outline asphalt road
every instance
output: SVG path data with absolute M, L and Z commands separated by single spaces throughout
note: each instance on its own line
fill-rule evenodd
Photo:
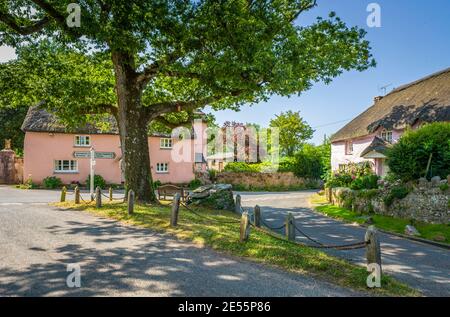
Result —
M 59 199 L 59 193 L 54 191 L 19 190 L 0 185 L 0 296 L 356 296 L 361 294 L 304 275 L 294 274 L 224 255 L 206 248 L 200 248 L 193 244 L 176 240 L 166 235 L 155 233 L 149 230 L 124 225 L 111 220 L 97 217 L 78 211 L 61 210 L 48 206 L 47 202 Z M 67 272 L 67 265 L 72 263 L 80 265 L 81 273 L 81 287 L 69 288 L 65 282 L 71 272 Z
M 434 296 L 450 296 L 450 251 L 445 249 L 391 235 L 380 233 L 380 237 L 382 253 L 382 263 L 383 271 L 405 282 L 413 287 L 422 291 L 425 295 Z M 240 193 L 242 198 L 242 206 L 247 209 L 258 204 L 261 208 L 265 222 L 270 226 L 275 227 L 282 225 L 288 212 L 293 212 L 297 227 L 312 238 L 324 244 L 337 245 L 363 241 L 366 229 L 356 225 L 346 224 L 313 212 L 309 207 L 308 200 L 313 191 L 303 191 L 301 192 L 277 193 Z M 358 264 L 365 265 L 365 249 L 343 251 L 325 250 L 325 251 Z M 297 237 L 297 240 L 312 245 L 312 242 L 303 237 Z M 284 234 L 282 230 L 277 231 Z M 297 231 L 297 236 L 301 235 Z

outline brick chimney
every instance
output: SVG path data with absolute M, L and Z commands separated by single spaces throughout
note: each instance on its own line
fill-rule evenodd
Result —
M 383 96 L 377 96 L 375 97 L 374 98 L 374 103 L 376 103 L 382 99 L 383 99 Z

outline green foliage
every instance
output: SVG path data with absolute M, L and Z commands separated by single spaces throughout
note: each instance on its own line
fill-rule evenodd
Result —
M 27 177 L 29 178 L 22 184 L 16 185 L 16 188 L 25 189 L 34 189 L 39 187 L 35 184 L 33 182 L 31 177 Z
M 270 121 L 270 127 L 274 127 L 278 128 L 279 136 L 279 141 L 280 151 L 283 155 L 288 156 L 293 156 L 295 152 L 299 151 L 304 143 L 312 137 L 314 130 L 304 121 L 300 115 L 300 112 L 287 111 L 276 116 L 276 118 Z
M 231 162 L 227 164 L 226 165 L 224 169 L 225 172 L 261 172 L 261 164 L 257 163 L 236 162 L 235 162 Z
M 100 175 L 94 175 L 94 189 L 98 187 L 102 188 L 100 189 L 105 189 L 106 187 L 106 182 L 102 176 Z M 90 175 L 88 175 L 86 182 L 86 186 L 89 187 L 90 185 Z
M 432 123 L 426 125 L 419 129 L 407 131 L 400 139 L 387 153 L 388 158 L 387 162 L 389 166 L 391 173 L 404 182 L 414 180 L 425 176 L 426 170 L 430 155 L 432 155 L 430 170 L 426 176 L 430 178 L 437 175 L 445 179 L 450 173 L 450 123 Z
M 20 129 L 26 115 L 28 107 L 20 107 L 14 108 L 8 107 L 2 108 L 0 104 L 0 149 L 3 149 L 3 143 L 5 139 L 11 139 L 12 144 L 12 148 L 16 153 L 17 155 L 22 156 L 23 150 L 24 132 Z
M 153 182 L 153 188 L 156 189 L 163 184 L 161 182 L 160 180 L 157 180 Z
M 379 190 L 377 189 L 363 189 L 356 192 L 356 196 L 359 198 L 363 198 L 369 200 L 375 197 L 379 194 Z
M 54 176 L 50 176 L 45 178 L 44 177 L 43 184 L 44 188 L 49 189 L 53 189 L 60 188 L 62 185 L 62 180 L 59 178 Z
M 128 133 L 145 137 L 144 127 L 156 121 L 165 123 L 166 115 L 181 111 L 189 118 L 196 109 L 210 105 L 214 110 L 229 109 L 238 110 L 243 104 L 256 104 L 274 95 L 289 96 L 309 90 L 317 82 L 329 83 L 345 71 L 355 70 L 362 71 L 375 65 L 365 31 L 357 27 L 349 27 L 334 13 L 301 26 L 294 22 L 300 14 L 305 14 L 316 6 L 316 0 L 260 1 L 215 1 L 82 1 L 81 27 L 68 27 L 65 21 L 67 0 L 37 1 L 16 0 L 0 2 L 0 31 L 2 44 L 14 46 L 18 55 L 17 60 L 0 65 L 0 106 L 32 105 L 42 101 L 42 106 L 59 116 L 65 124 L 72 127 L 88 122 L 101 122 L 103 118 L 119 111 L 127 116 L 117 116 L 119 125 L 125 125 Z M 134 190 L 140 199 L 151 200 L 147 185 L 151 180 L 148 159 L 148 149 L 133 149 L 133 144 L 128 142 L 121 147 L 126 151 L 125 160 L 134 163 L 133 169 L 144 171 L 139 178 L 131 177 L 131 171 L 125 171 L 127 187 Z M 32 32 L 24 36 L 18 33 L 22 26 Z M 129 120 L 131 115 L 140 120 Z M 131 164 L 125 164 L 127 170 Z
M 351 185 L 350 183 L 350 188 L 354 190 L 369 189 L 374 189 L 378 188 L 378 182 L 379 178 L 377 175 L 373 174 L 371 175 L 367 175 L 358 177 L 352 181 Z
M 391 188 L 388 194 L 383 198 L 384 204 L 388 207 L 390 207 L 393 203 L 395 199 L 402 199 L 404 198 L 409 194 L 410 190 L 408 187 L 401 185 L 400 186 L 396 186 Z
M 354 182 L 354 189 L 366 189 L 377 188 L 377 184 L 378 178 L 375 179 L 376 176 L 373 175 L 373 171 L 372 166 L 370 162 L 363 162 L 361 163 L 350 163 L 346 165 L 341 167 L 339 171 L 334 173 L 330 173 L 326 180 L 325 186 L 330 188 L 337 187 L 351 187 Z
M 202 184 L 200 180 L 198 179 L 194 179 L 190 181 L 189 185 L 189 189 L 192 189 L 193 190 L 201 186 Z
M 449 184 L 447 183 L 443 183 L 445 184 L 442 184 L 439 186 L 440 190 L 444 192 L 448 190 L 449 188 Z
M 217 170 L 211 169 L 208 170 L 209 179 L 213 182 L 215 182 L 217 179 Z
M 301 150 L 296 153 L 294 157 L 294 164 L 291 171 L 297 176 L 300 177 L 319 179 L 323 175 L 324 169 L 322 162 L 322 152 L 320 148 L 310 144 L 304 144 Z

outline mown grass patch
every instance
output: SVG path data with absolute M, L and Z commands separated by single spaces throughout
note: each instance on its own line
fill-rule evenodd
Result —
M 128 216 L 126 209 L 126 205 L 121 203 L 104 203 L 103 208 L 97 209 L 93 203 L 89 204 L 77 205 L 71 202 L 54 204 L 59 207 L 86 211 L 95 215 L 107 217 L 131 224 L 148 228 L 157 231 L 171 234 L 179 238 L 195 242 L 229 254 L 262 263 L 276 266 L 294 272 L 312 275 L 325 280 L 360 291 L 368 292 L 372 295 L 419 296 L 419 292 L 402 283 L 384 274 L 382 282 L 383 288 L 379 289 L 367 289 L 366 284 L 368 273 L 365 268 L 354 265 L 346 261 L 329 255 L 319 250 L 295 245 L 288 242 L 279 240 L 261 232 L 252 230 L 249 241 L 242 244 L 239 240 L 239 229 L 238 216 L 228 211 L 214 211 L 195 207 L 195 212 L 218 221 L 228 222 L 236 219 L 236 223 L 214 223 L 189 212 L 184 207 L 180 208 L 178 225 L 175 229 L 169 226 L 170 214 L 170 207 L 162 205 L 152 206 L 135 205 L 135 214 Z
M 346 208 L 336 206 L 329 204 L 326 200 L 325 196 L 316 195 L 312 196 L 310 202 L 314 205 L 314 209 L 330 217 L 348 222 L 363 224 L 366 219 L 358 212 L 354 212 Z M 420 237 L 426 239 L 440 242 L 450 244 L 450 226 L 443 224 L 431 224 L 414 221 L 413 225 L 418 230 L 421 235 Z M 402 219 L 386 216 L 374 214 L 370 214 L 376 227 L 390 232 L 404 234 L 405 226 L 412 223 L 407 219 Z

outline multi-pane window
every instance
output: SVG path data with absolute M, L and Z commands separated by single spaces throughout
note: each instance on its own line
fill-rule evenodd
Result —
M 90 146 L 90 136 L 82 135 L 79 135 L 75 136 L 75 145 L 77 146 L 86 147 Z
M 168 171 L 168 163 L 157 163 L 156 166 L 156 172 L 159 173 L 168 173 L 169 169 Z
M 170 138 L 161 138 L 160 141 L 160 148 L 164 149 L 168 149 L 172 148 L 172 139 Z
M 78 172 L 78 168 L 77 161 L 75 160 L 55 160 L 54 163 L 54 171 L 57 172 L 62 172 L 62 173 L 66 172 L 70 173 L 71 172 Z
M 393 139 L 392 138 L 392 131 L 387 130 L 383 130 L 381 133 L 381 138 L 385 141 L 391 143 L 392 143 Z
M 347 141 L 345 145 L 345 153 L 348 155 L 352 155 L 353 153 L 353 142 L 351 141 Z

